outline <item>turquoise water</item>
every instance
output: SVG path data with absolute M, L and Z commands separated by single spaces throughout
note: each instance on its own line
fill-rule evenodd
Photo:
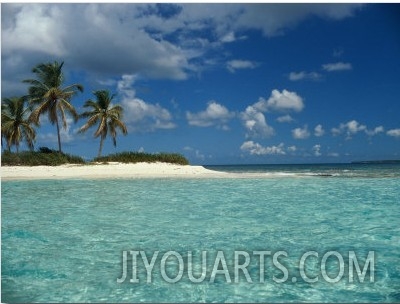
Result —
M 1 225 L 2 229 L 2 302 L 300 302 L 400 302 L 400 183 L 398 167 L 386 166 L 320 168 L 295 167 L 275 170 L 293 174 L 285 177 L 246 179 L 146 179 L 2 181 L 2 203 Z M 132 256 L 128 254 L 128 279 L 121 283 L 116 282 L 123 275 L 123 251 L 145 251 L 149 261 L 154 251 L 159 251 L 151 276 L 151 283 L 146 282 L 146 269 L 139 255 L 136 272 L 140 283 L 130 283 Z M 182 256 L 184 269 L 183 277 L 175 283 L 166 282 L 161 273 L 161 258 L 167 251 L 173 251 Z M 321 267 L 323 255 L 333 250 L 344 258 L 344 271 L 342 279 L 335 283 L 327 282 L 322 275 Z M 364 282 L 349 280 L 349 251 L 354 251 L 362 269 L 369 252 L 374 252 L 374 270 L 366 271 Z M 248 282 L 244 274 L 240 274 L 238 283 L 234 282 L 234 251 L 247 251 L 251 259 L 247 269 L 253 282 Z M 187 275 L 188 252 L 193 253 L 192 265 L 200 275 L 202 250 L 207 252 L 207 275 L 202 283 L 192 283 Z M 216 274 L 214 282 L 210 280 L 217 251 L 223 251 L 232 282 L 227 282 L 225 274 Z M 307 277 L 319 279 L 316 283 L 306 283 L 299 273 L 301 255 L 314 250 L 319 256 L 306 259 Z M 279 261 L 288 273 L 288 280 L 277 284 L 273 278 L 284 278 L 284 272 L 272 264 L 272 255 L 284 250 L 288 256 L 280 256 Z M 260 258 L 252 253 L 258 250 L 271 251 L 271 257 L 265 259 L 264 282 L 260 282 Z M 179 261 L 170 256 L 165 267 L 169 277 L 177 277 Z M 327 272 L 331 278 L 339 273 L 339 259 L 332 257 L 327 260 Z M 226 171 L 255 171 L 243 168 L 220 168 Z M 258 172 L 272 169 L 257 167 Z

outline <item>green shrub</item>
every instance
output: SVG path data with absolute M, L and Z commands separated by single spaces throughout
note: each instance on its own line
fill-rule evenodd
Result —
M 38 166 L 42 165 L 47 166 L 56 166 L 64 164 L 85 164 L 84 159 L 78 156 L 57 152 L 59 151 L 50 149 L 46 147 L 41 147 L 36 151 L 27 151 L 16 153 L 6 151 L 2 153 L 1 164 L 3 166 Z M 146 162 L 150 163 L 157 162 L 171 163 L 176 164 L 185 165 L 189 164 L 188 160 L 182 155 L 177 153 L 160 153 L 154 154 L 135 152 L 123 152 L 121 153 L 111 154 L 107 156 L 99 157 L 95 158 L 94 161 L 103 163 L 112 162 L 131 163 Z
M 189 163 L 187 159 L 183 155 L 176 153 L 161 153 L 153 154 L 137 152 L 120 152 L 122 153 L 111 154 L 107 156 L 98 157 L 93 160 L 96 162 L 116 162 L 127 163 L 150 162 L 160 162 L 177 164 L 184 165 L 188 165 Z
M 58 151 L 47 149 L 49 148 L 40 148 L 38 152 L 32 151 L 27 151 L 16 153 L 6 151 L 2 153 L 1 164 L 3 166 L 38 166 L 42 165 L 47 166 L 55 166 L 65 164 L 84 164 L 85 162 L 81 157 L 58 152 Z

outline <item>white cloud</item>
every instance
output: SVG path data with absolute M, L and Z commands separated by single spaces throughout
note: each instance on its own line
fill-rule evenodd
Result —
M 274 155 L 272 154 L 279 155 L 285 155 L 286 153 L 284 150 L 284 144 L 282 143 L 276 146 L 266 147 L 252 141 L 246 141 L 241 145 L 240 149 L 249 153 L 252 155 Z
M 241 119 L 247 132 L 247 137 L 269 137 L 274 135 L 274 129 L 268 125 L 265 117 L 263 113 L 253 106 L 248 106 L 245 111 L 240 114 Z
M 229 129 L 226 124 L 229 120 L 235 116 L 235 112 L 230 112 L 226 107 L 214 101 L 210 101 L 207 106 L 206 110 L 196 113 L 187 112 L 186 115 L 189 125 L 201 127 L 207 127 L 215 125 L 225 130 Z
M 285 112 L 290 111 L 294 111 L 299 112 L 304 108 L 304 104 L 302 98 L 294 92 L 290 92 L 284 89 L 281 93 L 276 89 L 271 92 L 271 96 L 267 100 L 261 96 L 258 101 L 252 105 L 247 107 L 245 111 L 241 113 L 240 117 L 248 133 L 247 134 L 248 137 L 268 137 L 274 135 L 274 129 L 267 124 L 265 116 L 263 113 L 269 111 Z M 289 122 L 292 118 L 288 115 L 276 119 L 280 122 Z
M 243 12 L 235 23 L 236 27 L 243 28 L 252 28 L 259 29 L 267 36 L 272 37 L 270 36 L 282 35 L 287 30 L 295 27 L 298 23 L 311 16 L 315 16 L 326 19 L 338 20 L 352 16 L 355 10 L 359 8 L 361 5 L 325 4 L 320 4 L 286 4 L 282 5 L 278 4 L 271 4 L 267 5 L 261 4 L 255 4 L 247 5 Z
M 171 129 L 176 127 L 172 120 L 173 119 L 171 113 L 166 109 L 157 104 L 148 103 L 141 99 L 136 97 L 136 93 L 133 87 L 134 82 L 136 78 L 135 75 L 123 75 L 121 80 L 118 81 L 117 88 L 119 95 L 122 96 L 121 104 L 124 109 L 124 115 L 123 120 L 128 124 L 130 129 L 136 131 L 153 131 L 156 129 Z
M 310 135 L 310 131 L 309 133 L 308 128 L 306 124 L 303 128 L 296 128 L 292 130 L 292 134 L 293 138 L 298 139 L 305 139 L 309 137 Z
M 323 64 L 322 67 L 325 71 L 331 72 L 338 71 L 352 70 L 352 65 L 349 63 L 338 62 L 336 63 Z
M 392 129 L 387 131 L 386 133 L 388 136 L 397 137 L 395 138 L 400 138 L 400 128 L 396 129 Z
M 346 123 L 342 123 L 336 128 L 332 128 L 331 131 L 334 136 L 336 136 L 345 133 L 347 136 L 346 140 L 347 139 L 351 139 L 353 135 L 354 135 L 360 132 L 364 132 L 369 136 L 373 136 L 380 133 L 384 132 L 384 127 L 382 126 L 375 127 L 373 130 L 368 130 L 367 126 L 359 123 L 359 122 L 355 120 L 351 120 Z
M 346 123 L 341 123 L 338 128 L 332 128 L 332 134 L 335 136 L 343 133 L 344 132 L 346 133 L 348 137 L 350 137 L 358 132 L 366 130 L 366 126 L 361 124 L 355 120 L 352 120 Z
M 355 134 L 360 131 L 366 130 L 366 126 L 361 124 L 354 120 L 352 120 L 345 124 L 346 129 L 347 127 L 347 132 L 351 134 Z
M 373 136 L 380 133 L 384 132 L 384 128 L 383 126 L 379 126 L 377 127 L 376 127 L 372 130 L 365 130 L 366 134 L 369 136 Z
M 322 155 L 320 151 L 321 147 L 321 145 L 319 144 L 317 144 L 313 146 L 313 149 L 314 155 L 318 157 Z
M 232 31 L 222 37 L 220 41 L 224 43 L 229 43 L 234 42 L 238 40 L 244 40 L 248 37 L 244 36 L 236 37 L 235 33 Z
M 62 10 L 60 6 L 34 5 L 23 5 L 19 4 L 10 8 L 14 12 L 12 20 L 10 15 L 10 22 L 4 29 L 2 26 L 2 37 L 4 45 L 2 49 L 3 54 L 10 55 L 13 50 L 28 50 L 34 52 L 46 52 L 48 55 L 61 56 L 65 55 L 66 51 L 65 44 L 62 39 L 64 31 L 58 22 L 62 17 Z M 56 32 L 62 35 L 55 35 Z M 40 19 L 40 23 L 36 22 Z M 4 13 L 3 11 L 2 18 Z
M 298 95 L 294 92 L 291 92 L 284 89 L 281 93 L 277 90 L 273 90 L 270 97 L 266 102 L 266 109 L 273 111 L 292 111 L 299 112 L 303 110 L 304 106 L 303 99 Z
M 295 152 L 297 149 L 297 147 L 293 145 L 291 146 L 290 146 L 286 149 L 290 152 Z
M 314 128 L 314 134 L 316 137 L 320 137 L 324 135 L 325 131 L 322 126 L 323 125 L 319 124 Z
M 246 60 L 232 60 L 227 62 L 227 69 L 232 73 L 239 69 L 253 69 L 257 67 L 258 65 L 259 64 Z
M 49 57 L 68 62 L 68 66 L 86 70 L 90 73 L 97 74 L 115 74 L 140 73 L 147 76 L 156 78 L 183 79 L 187 78 L 187 73 L 193 69 L 189 62 L 192 58 L 201 56 L 202 53 L 178 46 L 164 39 L 155 39 L 150 33 L 145 31 L 146 26 L 142 24 L 140 18 L 135 18 L 140 12 L 142 5 L 122 4 L 49 4 L 32 3 L 28 4 L 7 4 L 1 8 L 11 13 L 5 27 L 2 26 L 2 52 L 6 63 L 4 67 L 7 71 L 11 71 L 12 67 L 9 63 L 9 58 L 21 56 L 25 59 L 19 65 L 21 70 L 29 70 L 38 62 L 47 61 Z
M 234 42 L 236 39 L 235 34 L 234 32 L 230 32 L 228 33 L 221 38 L 221 42 L 227 43 Z
M 335 152 L 332 152 L 328 153 L 328 156 L 333 157 L 338 157 L 341 155 L 339 153 Z
M 299 72 L 291 72 L 289 75 L 289 80 L 293 81 L 308 80 L 317 80 L 321 79 L 322 76 L 318 73 L 314 72 L 308 72 L 303 71 Z
M 295 26 L 308 17 L 317 16 L 325 19 L 338 20 L 349 17 L 362 5 L 358 4 L 250 4 L 244 3 L 224 4 L 205 4 L 101 3 L 4 3 L 2 7 L 2 67 L 3 83 L 11 84 L 3 88 L 5 95 L 14 87 L 10 82 L 17 82 L 26 78 L 23 74 L 39 62 L 46 62 L 49 57 L 67 62 L 69 68 L 84 70 L 95 79 L 99 76 L 114 77 L 124 74 L 138 74 L 153 78 L 178 79 L 187 79 L 191 73 L 197 73 L 209 65 L 218 63 L 217 56 L 209 55 L 214 51 L 219 54 L 224 43 L 233 42 L 247 37 L 237 35 L 248 29 L 260 30 L 267 36 L 278 35 Z M 250 68 L 255 64 L 247 61 L 232 63 L 232 68 Z
M 288 113 L 287 115 L 281 116 L 276 119 L 278 122 L 283 123 L 287 122 L 288 123 L 294 121 L 294 120 Z

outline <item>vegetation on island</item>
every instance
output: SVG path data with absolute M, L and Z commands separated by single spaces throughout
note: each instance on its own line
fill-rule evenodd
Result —
M 183 165 L 188 165 L 189 163 L 187 159 L 183 155 L 175 153 L 160 153 L 154 154 L 138 152 L 120 152 L 122 153 L 111 154 L 107 156 L 98 157 L 93 160 L 96 162 L 116 162 L 127 163 L 150 162 L 161 162 L 178 164 Z
M 95 138 L 101 137 L 97 158 L 93 159 L 96 162 L 119 162 L 126 163 L 149 162 L 166 162 L 187 165 L 188 161 L 184 156 L 174 153 L 162 153 L 154 154 L 134 152 L 124 152 L 101 157 L 101 155 L 105 139 L 110 136 L 115 147 L 118 130 L 125 136 L 128 132 L 127 127 L 123 121 L 123 114 L 124 110 L 119 104 L 111 104 L 115 95 L 106 90 L 97 90 L 93 92 L 95 99 L 88 99 L 83 106 L 87 110 L 82 113 L 78 113 L 71 101 L 73 97 L 84 90 L 82 84 L 75 84 L 65 85 L 63 69 L 64 62 L 52 62 L 39 64 L 32 69 L 35 78 L 21 81 L 30 85 L 26 96 L 3 98 L 1 105 L 1 143 L 4 151 L 1 160 L 2 166 L 14 166 L 18 165 L 31 166 L 44 165 L 53 166 L 65 164 L 83 164 L 88 163 L 81 157 L 63 153 L 60 133 L 62 128 L 68 128 L 67 117 L 72 117 L 75 123 L 80 119 L 87 119 L 86 123 L 77 132 L 82 133 L 93 127 L 97 128 L 94 134 Z M 46 114 L 49 122 L 56 127 L 58 146 L 58 151 L 43 147 L 34 152 L 34 145 L 37 133 L 36 128 L 40 127 L 41 118 Z M 25 142 L 29 150 L 19 152 L 20 142 Z M 15 152 L 12 152 L 12 147 L 15 147 Z M 4 150 L 3 139 L 6 145 Z
M 44 147 L 36 151 L 24 151 L 16 153 L 12 152 L 6 151 L 2 153 L 1 164 L 3 166 L 56 166 L 66 164 L 85 164 L 85 160 L 81 157 L 67 154 Z
M 188 160 L 182 155 L 174 153 L 158 153 L 154 154 L 138 152 L 123 152 L 106 156 L 97 157 L 92 161 L 86 161 L 82 158 L 78 156 L 68 154 L 47 148 L 48 147 L 42 147 L 35 151 L 12 152 L 6 151 L 2 153 L 1 166 L 56 166 L 66 164 L 79 164 L 83 165 L 86 164 L 115 162 L 126 163 L 130 163 L 149 162 L 147 163 L 160 162 L 187 165 L 189 164 Z

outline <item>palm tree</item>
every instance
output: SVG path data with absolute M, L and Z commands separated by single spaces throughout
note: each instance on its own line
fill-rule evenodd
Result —
M 91 108 L 91 110 L 83 113 L 80 116 L 88 119 L 87 123 L 79 129 L 79 133 L 83 133 L 91 127 L 98 123 L 99 123 L 96 131 L 94 134 L 95 139 L 100 136 L 100 145 L 98 153 L 99 158 L 101 155 L 104 140 L 110 131 L 114 146 L 116 146 L 116 142 L 117 128 L 121 130 L 125 136 L 127 133 L 127 127 L 122 121 L 123 108 L 118 105 L 113 106 L 111 102 L 115 95 L 110 95 L 109 91 L 105 90 L 99 90 L 92 93 L 96 96 L 96 101 L 91 100 L 87 100 L 84 105 L 85 108 Z
M 25 99 L 21 97 L 15 97 L 11 98 L 4 98 L 1 109 L 1 137 L 5 139 L 7 144 L 8 151 L 10 151 L 12 145 L 15 145 L 17 153 L 19 152 L 19 145 L 21 140 L 25 140 L 29 148 L 32 150 L 36 135 L 35 131 L 32 127 L 28 117 L 29 108 L 25 108 Z
M 67 128 L 66 113 L 67 112 L 73 116 L 75 123 L 78 119 L 78 115 L 70 100 L 78 91 L 83 92 L 83 86 L 79 84 L 73 84 L 62 88 L 64 81 L 64 76 L 62 69 L 64 62 L 60 63 L 56 61 L 53 63 L 39 64 L 31 71 L 36 74 L 37 79 L 29 79 L 22 81 L 30 84 L 28 96 L 32 105 L 38 106 L 31 112 L 30 120 L 37 125 L 39 125 L 39 117 L 43 114 L 48 113 L 48 117 L 51 124 L 56 124 L 57 130 L 59 152 L 62 152 L 61 145 L 59 118 L 60 114 L 64 130 Z

